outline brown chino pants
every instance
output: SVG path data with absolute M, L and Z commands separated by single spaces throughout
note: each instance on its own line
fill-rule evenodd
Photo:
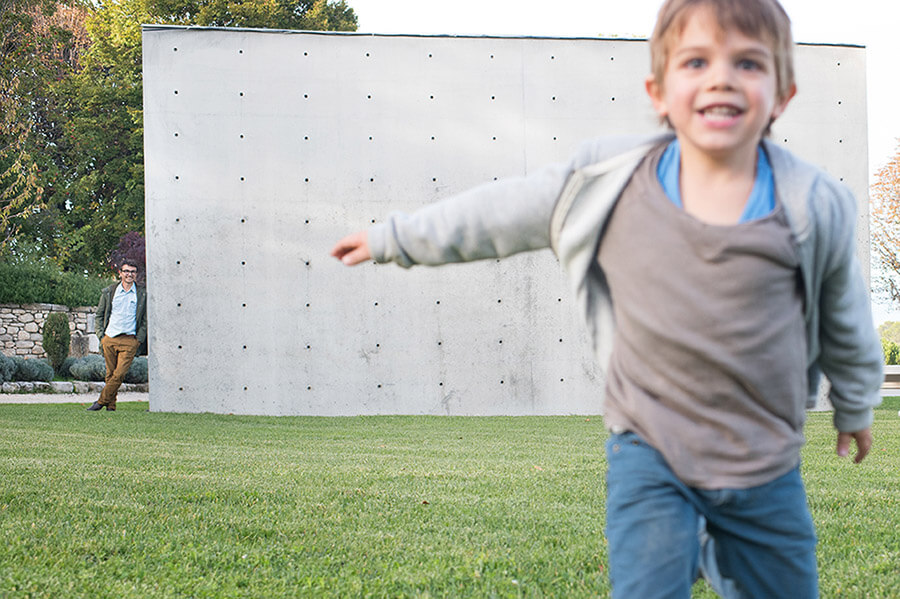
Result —
M 126 374 L 139 348 L 139 343 L 134 335 L 120 335 L 115 337 L 104 336 L 101 341 L 101 345 L 106 364 L 105 386 L 101 392 L 98 403 L 103 406 L 116 407 L 117 392 L 124 380 Z

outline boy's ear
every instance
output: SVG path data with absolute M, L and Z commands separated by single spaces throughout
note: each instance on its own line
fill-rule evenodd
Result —
M 668 110 L 663 97 L 663 91 L 661 85 L 652 74 L 646 77 L 645 82 L 645 88 L 649 97 L 654 107 L 660 118 L 667 118 Z
M 796 84 L 792 84 L 786 96 L 778 101 L 775 106 L 770 120 L 773 122 L 783 114 L 792 98 L 796 95 L 797 89 Z

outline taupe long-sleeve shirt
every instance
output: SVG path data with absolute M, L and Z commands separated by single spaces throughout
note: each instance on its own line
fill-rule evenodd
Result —
M 686 213 L 668 200 L 656 176 L 656 166 L 664 146 L 660 146 L 643 161 L 626 187 L 610 218 L 599 252 L 600 264 L 608 279 L 617 328 L 608 374 L 605 419 L 607 426 L 635 431 L 661 452 L 680 480 L 700 488 L 743 488 L 764 484 L 799 464 L 807 393 L 805 332 L 798 257 L 784 211 L 780 205 L 767 217 L 731 226 L 709 226 Z

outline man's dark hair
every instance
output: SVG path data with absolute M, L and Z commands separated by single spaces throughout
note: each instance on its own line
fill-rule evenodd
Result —
M 127 265 L 132 267 L 139 271 L 140 267 L 137 261 L 131 258 L 127 258 L 121 262 L 119 266 L 119 270 L 120 270 Z

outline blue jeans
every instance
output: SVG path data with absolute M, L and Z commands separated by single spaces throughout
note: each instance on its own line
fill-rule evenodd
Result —
M 633 433 L 613 434 L 607 443 L 607 534 L 611 585 L 614 598 L 670 598 L 689 599 L 694 581 L 702 574 L 720 594 L 726 597 L 810 599 L 817 597 L 816 539 L 799 468 L 761 486 L 745 489 L 706 490 L 689 487 L 677 478 L 659 452 Z

